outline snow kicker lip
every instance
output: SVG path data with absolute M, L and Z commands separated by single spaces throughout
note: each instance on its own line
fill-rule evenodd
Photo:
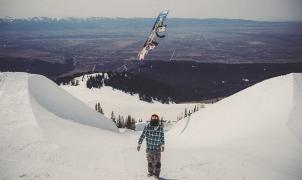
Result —
M 30 96 L 35 100 L 38 104 L 49 112 L 63 119 L 70 120 L 81 124 L 90 126 L 95 127 L 101 129 L 109 130 L 114 132 L 118 132 L 118 130 L 115 126 L 112 121 L 94 111 L 85 104 L 71 95 L 67 92 L 60 88 L 56 86 L 57 85 L 46 78 L 40 75 L 33 75 L 28 77 L 28 88 Z

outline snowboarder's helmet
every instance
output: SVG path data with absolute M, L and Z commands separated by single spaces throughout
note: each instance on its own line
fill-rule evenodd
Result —
M 151 121 L 158 121 L 159 120 L 159 116 L 157 114 L 153 114 L 151 117 Z

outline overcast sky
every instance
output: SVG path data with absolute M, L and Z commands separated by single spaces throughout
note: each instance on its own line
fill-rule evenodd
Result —
M 170 17 L 195 18 L 234 18 L 260 20 L 302 20 L 302 0 L 0 0 L 0 16 L 23 17 L 45 16 L 52 17 L 89 17 L 93 16 L 100 17 L 153 17 L 157 15 L 160 10 L 170 9 Z

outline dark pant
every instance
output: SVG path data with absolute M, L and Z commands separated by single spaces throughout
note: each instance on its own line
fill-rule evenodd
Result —
M 155 152 L 147 152 L 148 169 L 149 174 L 156 175 L 154 176 L 159 176 L 160 172 L 161 164 L 161 152 L 159 151 Z

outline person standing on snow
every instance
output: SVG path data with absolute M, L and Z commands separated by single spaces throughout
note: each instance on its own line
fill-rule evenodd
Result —
M 150 123 L 146 125 L 139 139 L 138 143 L 137 150 L 140 151 L 141 145 L 145 137 L 146 137 L 146 142 L 147 146 L 146 151 L 147 155 L 148 167 L 148 176 L 153 176 L 153 175 L 157 178 L 159 178 L 161 165 L 161 154 L 164 150 L 164 142 L 165 144 L 164 137 L 164 130 L 162 126 L 160 126 L 159 121 L 159 117 L 157 114 L 153 114 L 151 117 Z

